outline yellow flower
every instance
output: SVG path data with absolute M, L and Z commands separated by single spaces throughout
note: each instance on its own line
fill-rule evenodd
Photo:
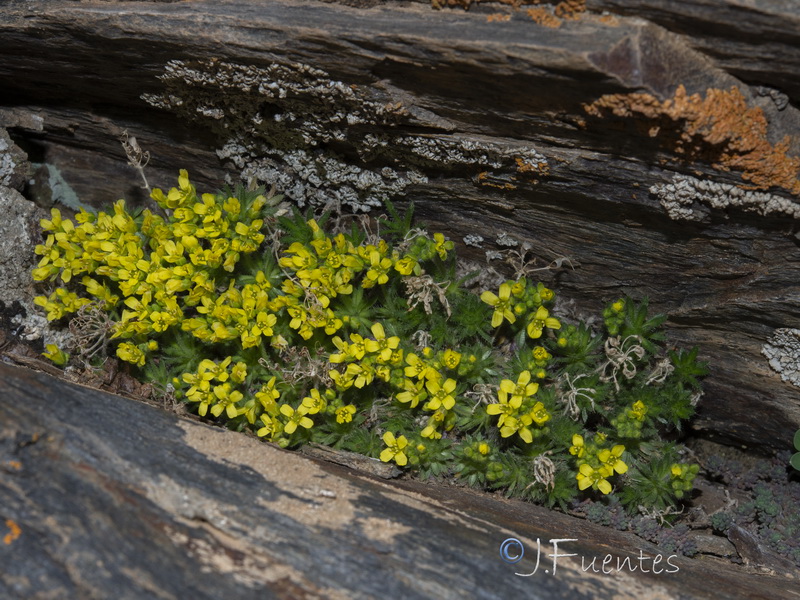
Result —
M 612 492 L 612 487 L 606 478 L 612 474 L 605 468 L 595 469 L 585 462 L 580 466 L 579 471 L 576 477 L 578 482 L 578 486 L 580 490 L 584 490 L 590 487 L 593 489 L 598 489 L 604 494 L 608 494 Z
M 173 209 L 185 206 L 195 200 L 195 188 L 190 184 L 187 170 L 180 170 L 178 181 L 180 189 L 172 188 L 165 197 L 161 189 L 156 188 L 152 191 L 151 196 L 162 208 L 169 208 Z
M 437 430 L 435 424 L 430 424 L 423 429 L 420 435 L 425 438 L 430 439 L 442 439 L 442 433 Z
M 553 299 L 555 295 L 553 291 L 545 286 L 540 282 L 537 286 L 537 292 L 542 302 L 548 302 Z
M 481 296 L 481 300 L 487 304 L 494 307 L 494 311 L 491 324 L 493 328 L 499 327 L 505 318 L 510 323 L 514 323 L 516 318 L 511 308 L 511 286 L 506 283 L 501 284 L 497 295 L 489 291 L 484 291 Z
M 439 375 L 437 371 L 417 355 L 413 353 L 408 353 L 405 358 L 405 362 L 410 366 L 405 367 L 404 372 L 405 376 L 410 378 L 425 379 L 438 379 Z
M 448 349 L 444 351 L 442 359 L 442 364 L 447 368 L 452 370 L 457 368 L 460 362 L 461 357 L 461 353 L 451 349 Z
M 578 434 L 574 434 L 572 438 L 572 445 L 569 449 L 569 453 L 579 458 L 583 457 L 585 451 L 584 440 L 583 436 Z
M 533 358 L 537 361 L 545 361 L 549 360 L 552 356 L 544 347 L 540 346 L 536 346 L 532 351 Z
M 632 410 L 628 411 L 628 416 L 639 421 L 643 421 L 648 409 L 644 403 L 640 400 L 633 403 Z
M 424 380 L 415 381 L 410 379 L 404 379 L 403 388 L 405 390 L 396 395 L 397 400 L 403 403 L 410 402 L 410 408 L 415 408 L 419 403 L 427 398 L 427 393 L 425 390 L 425 385 Z
M 259 437 L 269 436 L 271 440 L 281 429 L 281 425 L 279 421 L 266 413 L 260 415 L 260 419 L 263 424 L 263 426 L 256 432 Z
M 506 396 L 510 394 L 512 402 L 518 400 L 517 407 L 523 401 L 537 392 L 539 387 L 539 383 L 530 383 L 531 377 L 530 371 L 526 370 L 520 373 L 516 385 L 513 381 L 506 379 L 502 380 L 500 386 L 498 393 L 499 398 L 501 402 L 505 401 Z
M 509 282 L 511 286 L 511 292 L 513 296 L 518 298 L 522 298 L 527 287 L 527 279 L 523 278 L 513 283 Z
M 397 438 L 390 432 L 386 431 L 382 438 L 387 447 L 380 453 L 380 460 L 384 462 L 389 462 L 393 460 L 400 466 L 405 466 L 408 460 L 404 450 L 408 443 L 407 439 L 402 435 Z
M 278 412 L 276 401 L 280 398 L 280 392 L 275 388 L 276 382 L 276 377 L 272 377 L 267 383 L 262 385 L 261 389 L 255 394 L 255 398 L 259 401 L 265 410 L 272 415 L 276 416 Z
M 313 422 L 309 417 L 305 416 L 307 413 L 307 409 L 302 405 L 296 410 L 287 404 L 283 404 L 280 408 L 280 413 L 289 419 L 284 426 L 284 431 L 289 435 L 294 433 L 298 426 L 308 429 L 313 426 Z
M 484 442 L 481 442 L 478 447 L 478 451 L 480 454 L 485 456 L 489 454 L 490 450 L 490 448 L 488 444 Z
M 373 323 L 371 330 L 375 339 L 367 339 L 363 341 L 368 352 L 378 354 L 381 361 L 386 362 L 390 360 L 393 352 L 399 345 L 400 341 L 399 337 L 395 336 L 387 338 L 382 323 Z
M 302 399 L 302 406 L 305 407 L 307 414 L 317 414 L 326 408 L 326 400 L 320 396 L 320 391 L 313 387 L 310 391 L 310 395 Z
M 64 366 L 68 362 L 69 358 L 69 354 L 58 348 L 58 346 L 54 344 L 46 344 L 46 352 L 42 353 L 43 356 L 51 360 L 55 364 L 60 366 Z
M 507 394 L 500 397 L 500 403 L 493 403 L 486 406 L 486 412 L 490 415 L 500 415 L 497 425 L 502 428 L 509 420 L 513 419 L 521 405 L 522 401 L 520 397 L 511 397 L 510 400 Z
M 542 425 L 550 419 L 550 415 L 545 408 L 542 402 L 537 402 L 534 406 L 530 413 L 532 420 L 538 425 Z
M 138 347 L 132 343 L 124 342 L 119 345 L 116 352 L 117 357 L 124 361 L 131 363 L 139 367 L 144 366 L 146 358 L 144 352 Z
M 240 414 L 240 410 L 235 406 L 243 397 L 242 393 L 236 390 L 232 391 L 229 383 L 225 383 L 214 387 L 213 394 L 217 399 L 217 403 L 211 409 L 211 413 L 215 416 L 219 416 L 224 410 L 228 419 L 232 419 Z
M 397 260 L 394 265 L 395 270 L 402 275 L 407 276 L 414 272 L 414 270 L 417 266 L 417 259 L 410 255 L 405 255 L 404 257 Z
M 434 249 L 438 254 L 441 259 L 444 260 L 447 258 L 447 252 L 453 249 L 454 245 L 452 241 L 446 241 L 444 235 L 441 233 L 434 233 Z
M 527 330 L 528 336 L 532 339 L 540 338 L 545 327 L 552 329 L 560 329 L 561 325 L 557 319 L 549 316 L 549 311 L 542 306 L 539 306 L 528 325 Z
M 628 466 L 619 458 L 625 450 L 624 445 L 616 445 L 611 450 L 605 449 L 601 450 L 597 455 L 599 460 L 610 470 L 623 475 L 628 470 Z
M 365 289 L 374 287 L 375 284 L 382 285 L 389 280 L 388 273 L 393 266 L 391 258 L 381 258 L 381 255 L 376 249 L 369 253 L 370 268 L 365 275 L 362 285 Z
M 501 437 L 509 437 L 515 433 L 517 433 L 523 441 L 530 444 L 533 440 L 532 432 L 528 426 L 533 422 L 530 416 L 526 414 L 518 418 L 512 417 L 507 418 L 504 425 L 500 428 Z
M 440 386 L 437 381 L 427 381 L 426 387 L 430 395 L 428 402 L 424 408 L 431 410 L 437 410 L 442 406 L 447 410 L 452 409 L 455 404 L 455 399 L 453 393 L 458 383 L 454 380 L 449 378 Z
M 335 413 L 337 423 L 342 424 L 351 422 L 356 412 L 356 407 L 351 404 L 338 408 Z
M 247 367 L 246 363 L 242 362 L 237 362 L 231 370 L 230 379 L 235 383 L 243 383 L 247 375 Z

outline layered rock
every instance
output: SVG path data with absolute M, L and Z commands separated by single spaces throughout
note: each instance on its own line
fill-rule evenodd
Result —
M 415 202 L 419 217 L 457 241 L 470 240 L 460 250 L 479 264 L 505 246 L 498 239 L 528 242 L 540 268 L 564 256 L 576 269 L 537 273 L 560 292 L 569 316 L 597 313 L 604 302 L 625 294 L 650 297 L 653 307 L 668 312 L 671 337 L 682 344 L 699 345 L 712 370 L 695 428 L 742 443 L 786 447 L 800 421 L 800 392 L 769 365 L 796 363 L 791 344 L 770 344 L 777 331 L 795 328 L 799 315 L 796 225 L 798 195 L 797 18 L 788 2 L 751 3 L 722 0 L 687 2 L 589 0 L 584 7 L 453 2 L 455 9 L 432 10 L 428 3 L 329 3 L 309 1 L 140 3 L 48 1 L 35 4 L 12 2 L 0 9 L 0 78 L 12 137 L 37 163 L 54 166 L 82 203 L 105 204 L 121 196 L 141 201 L 148 195 L 117 140 L 125 130 L 153 155 L 147 170 L 150 185 L 169 186 L 182 167 L 203 187 L 240 179 L 278 185 L 296 204 L 379 212 L 383 201 Z

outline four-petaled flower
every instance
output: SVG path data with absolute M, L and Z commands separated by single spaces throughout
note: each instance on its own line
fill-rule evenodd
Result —
M 539 383 L 530 383 L 531 377 L 530 371 L 526 370 L 520 373 L 516 384 L 511 380 L 505 379 L 501 381 L 500 387 L 498 392 L 498 396 L 501 402 L 505 402 L 506 396 L 511 395 L 511 401 L 519 400 L 520 403 L 537 392 L 539 387 Z
M 598 489 L 604 494 L 609 494 L 612 490 L 612 485 L 605 479 L 613 473 L 607 467 L 603 467 L 596 469 L 586 463 L 580 465 L 578 473 L 576 477 L 578 482 L 578 488 L 582 491 L 590 487 L 593 489 Z
M 294 433 L 298 426 L 308 429 L 313 426 L 313 422 L 310 418 L 306 416 L 307 412 L 306 407 L 302 405 L 296 410 L 284 403 L 280 408 L 280 413 L 289 419 L 284 426 L 284 431 L 289 435 Z
M 371 330 L 375 339 L 365 339 L 364 342 L 367 352 L 378 354 L 381 361 L 386 362 L 390 360 L 393 352 L 399 345 L 400 341 L 399 337 L 395 336 L 387 338 L 382 324 L 378 323 L 373 323 Z
M 487 304 L 494 307 L 494 311 L 491 324 L 493 328 L 499 327 L 504 319 L 513 324 L 517 320 L 511 308 L 511 286 L 506 283 L 501 284 L 497 295 L 488 290 L 483 292 L 480 299 Z
M 545 327 L 551 329 L 560 329 L 561 325 L 557 319 L 549 316 L 549 311 L 543 306 L 539 306 L 536 312 L 533 316 L 527 327 L 528 336 L 532 339 L 540 338 Z
M 387 447 L 381 452 L 380 457 L 381 461 L 386 462 L 393 460 L 400 466 L 405 466 L 408 460 L 404 450 L 409 443 L 403 434 L 396 438 L 391 432 L 387 431 L 382 438 Z
M 500 415 L 497 425 L 501 428 L 505 426 L 507 422 L 514 420 L 514 416 L 517 412 L 521 405 L 522 400 L 518 397 L 513 397 L 509 399 L 507 394 L 500 398 L 500 403 L 493 403 L 486 406 L 486 412 L 490 415 Z
M 597 455 L 599 460 L 611 471 L 621 474 L 627 473 L 628 467 L 620 458 L 625 449 L 624 445 L 616 445 L 611 450 L 605 449 L 599 451 Z
M 351 422 L 356 412 L 356 407 L 351 404 L 349 405 L 343 406 L 337 409 L 335 413 L 337 423 L 342 424 Z
M 425 386 L 430 394 L 428 402 L 425 406 L 426 409 L 437 411 L 442 406 L 447 410 L 452 409 L 455 404 L 455 400 L 453 393 L 456 387 L 456 381 L 452 379 L 448 378 L 441 386 L 438 381 L 428 381 Z
M 460 362 L 461 358 L 461 353 L 451 349 L 448 349 L 444 351 L 442 358 L 442 364 L 447 368 L 452 370 L 457 368 Z
M 577 457 L 578 458 L 582 458 L 585 452 L 584 440 L 583 436 L 578 434 L 574 434 L 572 438 L 572 445 L 569 449 L 569 453 Z
M 322 398 L 318 389 L 312 388 L 310 391 L 310 395 L 302 399 L 302 407 L 305 407 L 307 414 L 316 414 L 324 410 L 327 404 L 324 398 Z
M 530 413 L 532 420 L 538 425 L 542 425 L 550 419 L 550 415 L 544 406 L 543 402 L 537 402 L 534 406 Z

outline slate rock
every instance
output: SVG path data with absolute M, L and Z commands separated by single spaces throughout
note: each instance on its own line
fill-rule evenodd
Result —
M 715 598 L 789 597 L 796 582 L 780 577 L 754 576 L 728 565 L 667 556 L 638 538 L 533 505 L 443 484 L 377 478 L 367 473 L 283 450 L 250 436 L 183 419 L 151 405 L 66 382 L 45 374 L 0 363 L 0 596 L 8 599 L 43 597 L 72 598 L 370 598 L 381 597 L 454 599 L 469 598 Z M 559 542 L 559 556 L 553 564 L 553 539 L 572 540 Z
M 151 3 L 46 1 L 33 4 L 15 0 L 0 7 L 0 75 L 5 105 L 43 125 L 41 132 L 19 123 L 9 130 L 17 143 L 36 149 L 44 161 L 55 165 L 81 201 L 101 207 L 122 196 L 141 204 L 148 196 L 135 169 L 128 164 L 117 137 L 128 130 L 153 157 L 147 171 L 151 186 L 170 187 L 179 168 L 188 168 L 197 186 L 217 188 L 223 180 L 274 183 L 297 204 L 374 210 L 388 198 L 403 206 L 413 199 L 419 218 L 459 243 L 459 251 L 476 265 L 512 276 L 510 265 L 486 261 L 486 253 L 505 249 L 494 241 L 504 235 L 533 245 L 526 258 L 541 269 L 567 256 L 576 268 L 534 272 L 561 295 L 567 319 L 598 314 L 604 304 L 624 294 L 650 298 L 653 309 L 669 313 L 669 338 L 679 345 L 698 346 L 712 369 L 693 429 L 712 438 L 756 447 L 787 448 L 800 422 L 800 389 L 769 366 L 798 363 L 793 350 L 767 358 L 761 352 L 779 332 L 793 329 L 800 318 L 797 218 L 800 213 L 796 160 L 800 152 L 796 13 L 791 2 L 589 0 L 586 10 L 549 28 L 533 21 L 525 8 L 473 3 L 470 8 L 433 11 L 428 3 L 359 3 L 355 6 L 305 0 Z M 481 247 L 462 245 L 465 236 L 479 234 L 485 241 Z

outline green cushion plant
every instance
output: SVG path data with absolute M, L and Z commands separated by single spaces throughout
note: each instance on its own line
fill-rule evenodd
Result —
M 81 341 L 77 357 L 50 346 L 46 355 L 57 361 L 99 362 L 109 347 L 144 381 L 182 401 L 200 415 L 288 448 L 315 442 L 381 459 L 425 476 L 451 476 L 469 484 L 564 508 L 575 498 L 615 495 L 630 509 L 668 510 L 688 494 L 699 467 L 686 461 L 674 435 L 693 414 L 705 369 L 695 350 L 665 350 L 662 316 L 649 316 L 647 303 L 619 297 L 604 307 L 601 327 L 563 322 L 554 309 L 555 293 L 524 275 L 478 294 L 469 289 L 470 276 L 458 279 L 453 242 L 413 225 L 410 211 L 401 215 L 387 202 L 389 216 L 370 221 L 287 212 L 278 197 L 242 188 L 200 195 L 182 170 L 176 188 L 151 194 L 160 211 L 130 211 L 120 199 L 109 213 L 80 211 L 72 221 L 53 208 L 51 218 L 41 221 L 46 238 L 36 251 L 42 258 L 32 277 L 50 286 L 49 293 L 35 299 L 51 320 L 72 318 L 72 330 Z

